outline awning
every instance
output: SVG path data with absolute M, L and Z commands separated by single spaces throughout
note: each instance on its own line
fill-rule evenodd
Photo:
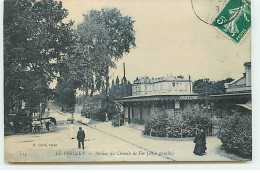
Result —
M 252 104 L 253 103 L 249 102 L 245 104 L 235 104 L 237 105 L 245 108 L 249 110 L 252 110 Z
M 175 95 L 166 95 L 160 94 L 162 95 L 145 95 L 131 96 L 122 98 L 114 101 L 119 102 L 132 102 L 149 101 L 167 101 L 184 100 L 196 100 L 205 98 L 200 96 L 202 95 L 197 94 Z

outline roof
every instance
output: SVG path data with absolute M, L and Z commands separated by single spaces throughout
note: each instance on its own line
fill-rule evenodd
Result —
M 142 95 L 134 96 L 124 97 L 120 99 L 114 101 L 119 102 L 128 102 L 145 101 L 151 101 L 166 100 L 170 101 L 171 100 L 192 100 L 203 99 L 200 94 L 177 94 L 173 95 L 165 94 L 162 94 L 158 95 Z
M 228 89 L 233 87 L 231 86 L 241 86 L 246 85 L 246 77 L 244 76 L 242 77 L 237 80 L 235 80 L 229 83 L 226 83 L 226 84 L 228 87 Z
M 114 101 L 119 102 L 129 102 L 146 101 L 157 101 L 162 100 L 160 101 L 166 100 L 164 101 L 179 100 L 195 100 L 206 99 L 206 95 L 204 94 L 198 94 L 195 93 L 191 94 L 177 94 L 171 95 L 167 94 L 149 95 L 141 95 L 125 97 L 122 98 Z M 234 93 L 230 94 L 225 94 L 213 95 L 209 95 L 208 98 L 209 100 L 228 99 L 247 98 L 251 98 L 251 93 Z
M 249 110 L 252 110 L 252 106 L 251 102 L 249 102 L 245 104 L 235 104 L 237 105 L 245 108 Z
M 225 99 L 240 98 L 251 98 L 251 92 L 247 92 L 249 93 L 238 93 L 224 94 L 213 95 L 209 95 L 209 99 Z
M 141 79 L 137 78 L 138 79 L 134 80 L 133 84 L 141 84 L 139 83 L 146 84 L 151 84 L 161 82 L 167 81 L 174 82 L 172 81 L 178 82 L 182 81 L 183 82 L 188 82 L 191 80 L 187 79 L 183 79 L 182 77 L 176 76 L 170 76 L 164 77 L 152 78 L 150 79 L 149 77 L 145 76 L 143 77 L 139 78 Z

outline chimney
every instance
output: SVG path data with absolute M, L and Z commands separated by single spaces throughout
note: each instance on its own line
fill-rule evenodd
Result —
M 246 86 L 251 86 L 251 62 L 246 62 L 245 64 L 244 62 L 245 70 L 246 84 Z

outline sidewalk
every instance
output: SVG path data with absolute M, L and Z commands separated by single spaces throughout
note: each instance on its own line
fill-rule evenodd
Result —
M 229 158 L 221 155 L 219 151 L 220 150 L 221 142 L 217 137 L 207 137 L 207 154 L 204 156 L 198 156 L 193 154 L 194 144 L 192 140 L 188 141 L 180 141 L 162 140 L 154 138 L 147 138 L 142 135 L 141 126 L 135 126 L 127 125 L 119 127 L 115 127 L 111 126 L 111 122 L 105 122 L 101 123 L 95 123 L 89 126 L 89 127 L 107 134 L 113 137 L 121 140 L 145 150 L 148 151 L 159 154 L 166 154 L 168 153 L 167 157 L 172 160 L 179 161 L 233 161 Z M 173 153 L 175 154 L 168 154 Z

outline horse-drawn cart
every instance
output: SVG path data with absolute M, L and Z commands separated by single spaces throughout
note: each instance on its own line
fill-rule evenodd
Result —
M 32 132 L 37 133 L 35 132 L 40 132 L 44 131 L 44 130 L 46 127 L 49 132 L 48 127 L 49 129 L 49 124 L 52 123 L 56 125 L 57 123 L 55 118 L 51 117 L 45 117 L 47 118 L 42 118 L 34 119 L 32 122 Z

